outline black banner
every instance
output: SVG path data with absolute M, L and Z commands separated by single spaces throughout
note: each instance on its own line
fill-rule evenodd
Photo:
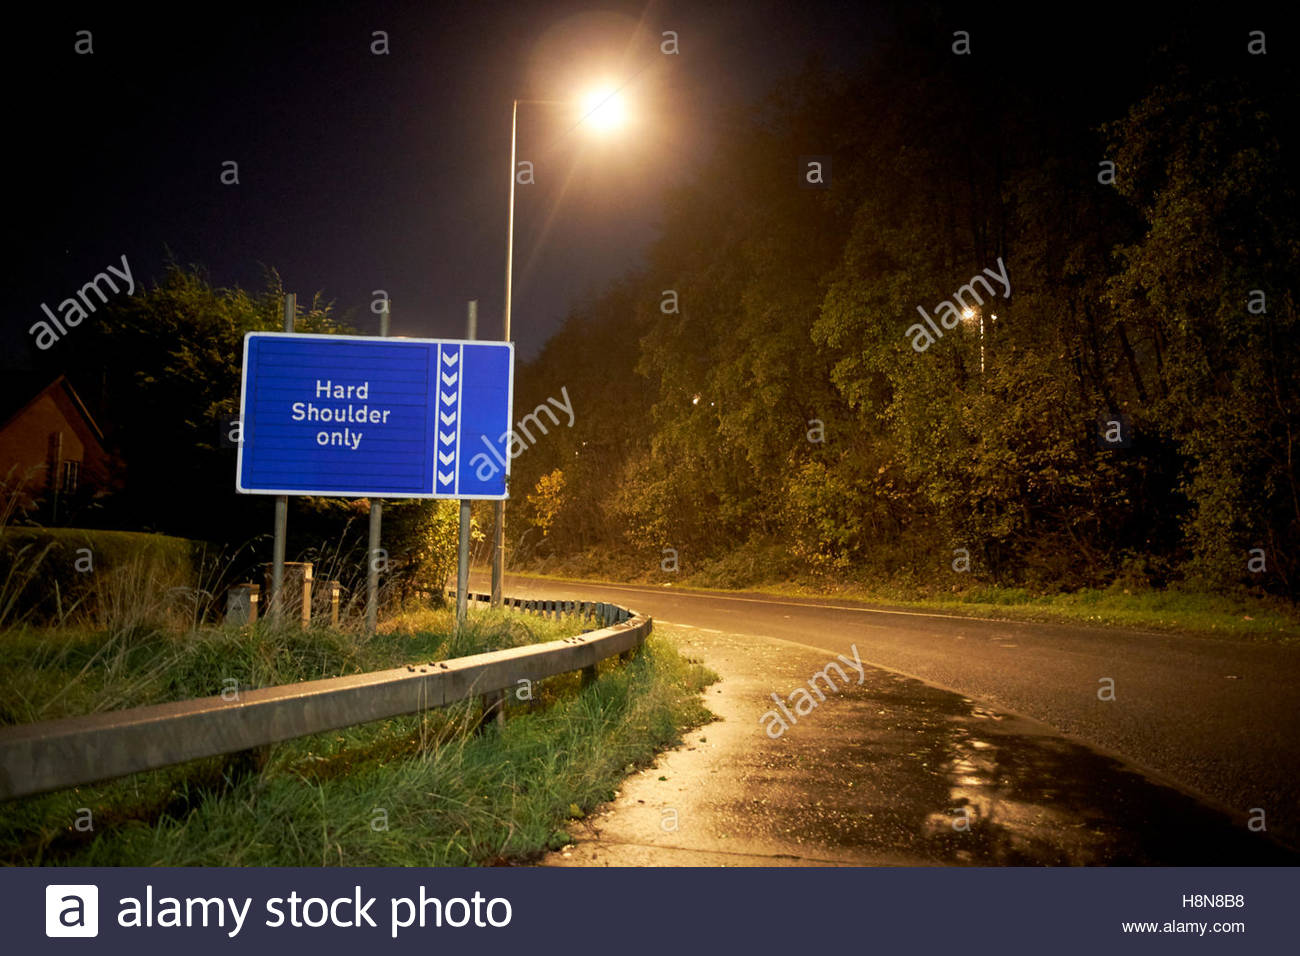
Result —
M 1083 869 L 483 869 L 479 870 L 329 869 L 186 869 L 32 868 L 0 871 L 7 953 L 98 951 L 148 953 L 285 953 L 285 947 L 309 947 L 312 954 L 355 953 L 358 946 L 427 953 L 446 947 L 510 947 L 508 951 L 649 953 L 788 952 L 848 944 L 854 952 L 931 953 L 948 946 L 961 953 L 1278 953 L 1294 949 L 1297 870 L 1256 868 Z

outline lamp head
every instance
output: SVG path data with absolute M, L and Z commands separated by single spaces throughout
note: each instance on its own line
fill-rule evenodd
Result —
M 581 122 L 599 132 L 610 132 L 618 129 L 626 123 L 627 115 L 625 99 L 620 91 L 612 85 L 604 85 L 592 89 L 583 96 L 581 103 Z

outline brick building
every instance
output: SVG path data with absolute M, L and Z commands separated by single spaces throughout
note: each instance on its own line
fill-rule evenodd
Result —
M 0 387 L 0 477 L 18 511 L 35 512 L 45 524 L 59 523 L 79 507 L 115 488 L 119 471 L 111 455 L 105 450 L 103 433 L 69 381 L 62 375 L 37 390 L 30 376 L 10 374 Z

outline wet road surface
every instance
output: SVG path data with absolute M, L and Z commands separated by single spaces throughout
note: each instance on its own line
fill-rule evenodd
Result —
M 650 613 L 657 621 L 734 634 L 755 642 L 766 636 L 821 649 L 826 661 L 856 645 L 862 659 L 971 699 L 1004 716 L 996 725 L 1009 727 L 1019 713 L 1068 735 L 1057 744 L 1114 755 L 1158 782 L 1172 784 L 1229 813 L 1242 827 L 1255 808 L 1263 808 L 1269 834 L 1296 847 L 1300 840 L 1300 646 L 1062 625 L 989 621 L 757 595 L 720 595 L 640 587 L 542 581 L 508 575 L 508 593 L 526 596 L 611 600 Z M 1098 698 L 1103 677 L 1114 681 L 1114 701 Z M 1052 736 L 1041 725 L 1036 737 Z
M 785 702 L 837 657 L 830 651 L 767 638 L 658 626 L 685 654 L 714 668 L 724 679 L 706 691 L 706 704 L 721 719 L 688 734 L 684 745 L 626 781 L 616 800 L 574 826 L 575 844 L 544 859 L 544 865 L 1138 865 L 1296 865 L 1300 858 L 1181 792 L 1153 782 L 1112 758 L 1066 739 L 1036 721 L 1000 713 L 961 695 L 871 666 L 858 671 L 839 661 L 847 680 L 830 668 L 839 694 L 817 679 L 823 700 L 810 696 L 782 733 L 772 693 Z

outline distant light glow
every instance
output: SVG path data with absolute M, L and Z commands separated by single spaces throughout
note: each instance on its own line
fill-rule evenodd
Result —
M 962 313 L 963 318 L 968 319 L 968 320 L 974 317 L 975 314 L 973 310 L 969 308 L 965 308 Z
M 603 86 L 586 93 L 582 101 L 582 123 L 601 131 L 610 131 L 622 127 L 627 120 L 626 105 L 623 95 L 613 86 Z

